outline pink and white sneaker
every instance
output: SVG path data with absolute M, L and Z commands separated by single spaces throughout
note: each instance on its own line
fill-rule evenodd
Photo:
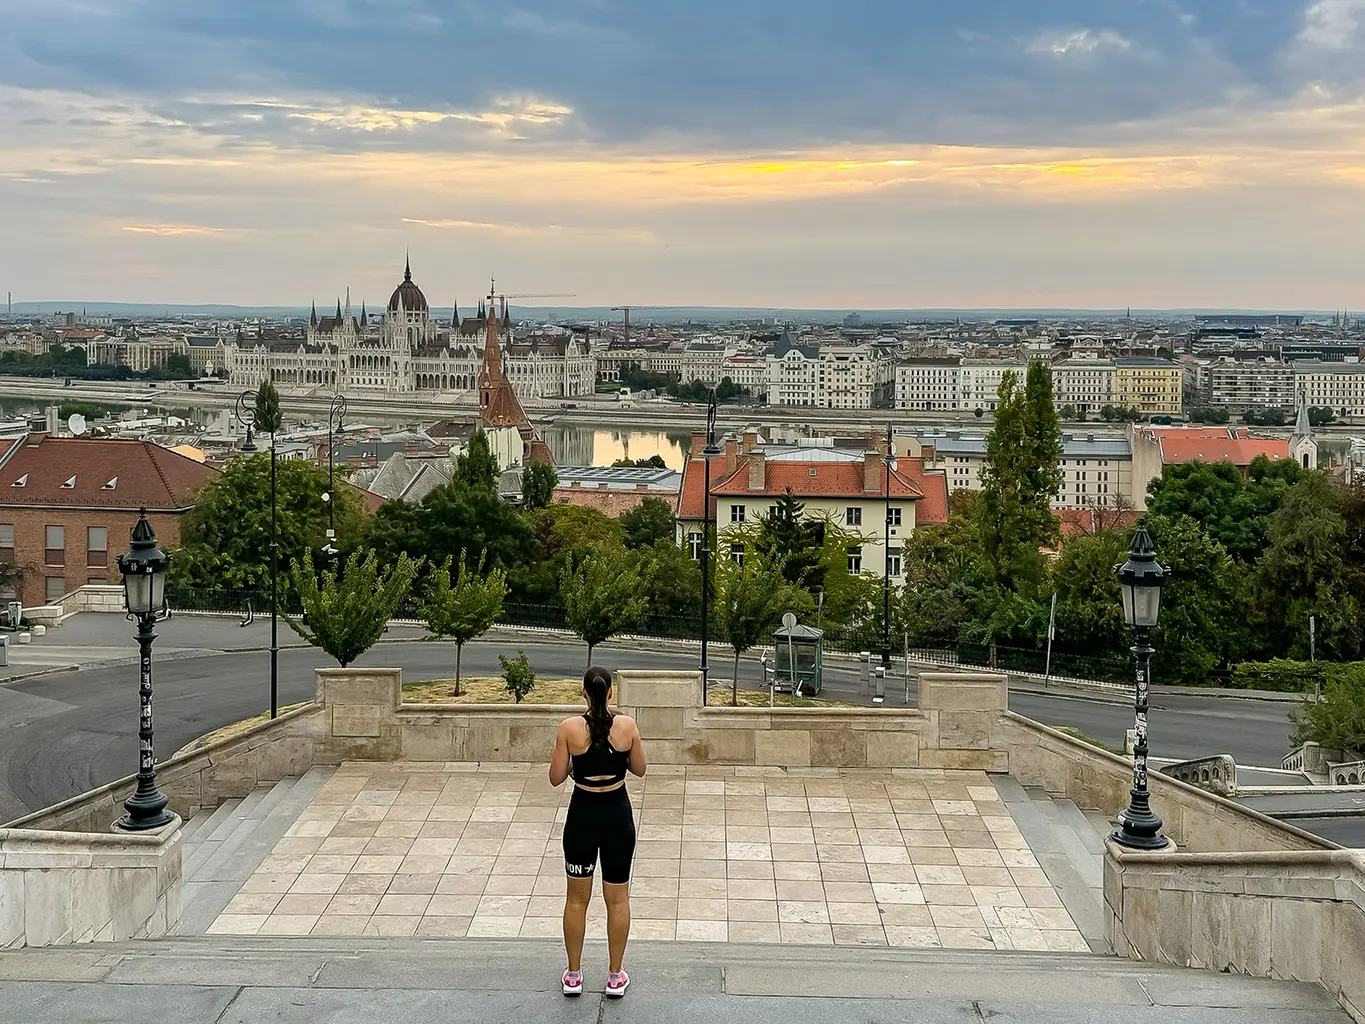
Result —
M 581 971 L 571 971 L 566 969 L 562 977 L 562 984 L 563 994 L 570 996 L 576 996 L 581 995 L 583 988 L 583 981 Z
M 605 991 L 606 996 L 612 998 L 620 998 L 625 994 L 630 982 L 628 975 L 623 969 L 622 971 L 609 973 Z

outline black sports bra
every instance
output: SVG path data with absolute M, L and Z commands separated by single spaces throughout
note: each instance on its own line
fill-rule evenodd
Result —
M 625 781 L 629 756 L 629 751 L 617 751 L 610 743 L 609 738 L 605 747 L 590 746 L 584 753 L 570 754 L 575 783 L 594 787 L 612 785 Z

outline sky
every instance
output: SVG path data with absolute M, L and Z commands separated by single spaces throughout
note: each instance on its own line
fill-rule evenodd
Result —
M 382 305 L 401 276 L 405 251 L 431 304 L 471 306 L 495 274 L 499 292 L 548 296 L 543 305 L 692 305 L 812 308 L 1037 307 L 1365 308 L 1365 0 L 193 0 L 0 0 L 0 287 L 16 300 L 329 305 L 349 287 L 357 304 Z

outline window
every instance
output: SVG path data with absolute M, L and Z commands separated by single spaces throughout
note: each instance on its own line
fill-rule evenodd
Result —
M 61 566 L 65 565 L 65 539 L 64 526 L 45 526 L 45 556 L 44 560 L 46 565 Z
M 902 558 L 900 549 L 891 549 L 889 553 L 887 570 L 890 577 L 898 577 L 902 575 Z
M 742 523 L 746 521 L 746 506 L 742 504 L 731 505 L 731 523 Z
M 847 565 L 847 571 L 851 574 L 859 574 L 862 570 L 861 561 L 862 551 L 861 546 L 856 546 L 848 548 Z
M 51 604 L 59 600 L 65 594 L 65 581 L 64 577 L 47 577 L 45 580 L 45 604 Z
M 87 527 L 87 552 L 86 563 L 87 567 L 104 567 L 108 566 L 107 527 Z
M 2 524 L 0 528 L 0 561 L 9 564 L 14 564 L 14 528 L 12 524 Z
M 862 526 L 862 508 L 857 506 L 846 507 L 845 526 Z
M 898 527 L 902 525 L 902 509 L 898 506 L 891 506 L 888 510 L 888 522 L 891 527 Z
M 688 537 L 688 548 L 690 558 L 695 561 L 699 561 L 701 556 L 702 540 L 702 534 L 699 532 L 689 532 Z
M 732 543 L 730 550 L 731 559 L 736 565 L 744 566 L 745 546 L 743 543 Z

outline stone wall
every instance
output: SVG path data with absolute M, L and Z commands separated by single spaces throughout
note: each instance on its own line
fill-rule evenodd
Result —
M 1110 844 L 1104 862 L 1104 895 L 1107 938 L 1116 953 L 1127 958 L 1275 979 L 1322 984 L 1359 1022 L 1365 1018 L 1365 851 L 1345 850 L 1308 852 L 1191 854 L 1185 853 L 1137 854 Z
M 6 828 L 0 830 L 0 948 L 55 945 L 164 936 L 176 930 L 181 912 L 181 820 L 177 818 L 161 829 L 141 834 L 56 832 Z
M 1040 787 L 1052 795 L 1067 797 L 1083 809 L 1100 811 L 1114 818 L 1128 803 L 1132 769 L 1131 761 L 1015 714 L 1004 711 L 992 724 L 991 747 L 1008 752 L 1008 771 L 1021 785 Z M 1154 771 L 1148 778 L 1153 809 L 1163 820 L 1165 833 L 1190 852 L 1315 850 L 1336 849 L 1334 844 L 1253 810 Z
M 120 584 L 107 584 L 87 583 L 66 593 L 58 605 L 60 620 L 81 612 L 125 613 L 124 587 Z

